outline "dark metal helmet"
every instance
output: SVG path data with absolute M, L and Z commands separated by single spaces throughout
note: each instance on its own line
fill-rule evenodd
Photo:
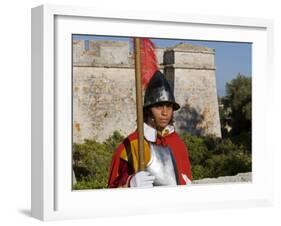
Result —
M 144 102 L 144 106 L 142 107 L 146 108 L 154 105 L 160 103 L 166 103 L 164 102 L 172 103 L 174 111 L 178 110 L 181 106 L 179 104 L 175 102 L 175 98 L 171 88 L 168 82 L 165 77 L 160 71 L 156 71 L 149 82 L 147 88 L 145 92 Z

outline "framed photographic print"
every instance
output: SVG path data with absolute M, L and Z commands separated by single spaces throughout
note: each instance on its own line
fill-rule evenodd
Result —
M 45 5 L 32 9 L 32 216 L 44 220 L 94 217 L 181 211 L 203 209 L 270 205 L 273 200 L 273 180 L 267 176 L 272 169 L 272 151 L 268 147 L 266 136 L 267 100 L 270 96 L 270 84 L 272 53 L 272 22 L 268 20 L 243 18 L 199 16 L 166 13 L 122 12 L 74 7 Z M 141 166 L 127 151 L 124 139 L 145 121 L 144 136 L 144 151 L 148 143 L 150 152 L 145 168 L 154 178 L 147 188 L 139 188 L 140 174 L 136 177 Z M 136 40 L 140 41 L 141 68 L 147 67 L 150 75 L 139 97 L 136 84 L 137 58 Z M 188 154 L 178 155 L 179 146 L 171 144 L 167 137 L 158 135 L 167 131 L 169 135 L 177 133 L 177 138 Z M 162 164 L 166 171 L 162 179 L 155 171 L 152 156 L 156 159 L 167 158 Z M 163 86 L 166 93 L 158 98 L 153 79 Z M 122 177 L 120 167 L 123 160 L 128 162 L 126 176 Z M 156 139 L 151 141 L 146 137 L 151 126 Z M 137 108 L 142 105 L 144 115 L 141 121 Z M 152 55 L 145 52 L 144 43 L 148 45 Z M 157 158 L 157 148 L 160 144 L 162 153 Z M 166 167 L 169 163 L 173 170 L 168 172 Z M 165 115 L 169 115 L 167 108 L 172 112 L 168 120 Z M 157 109 L 161 109 L 161 116 L 157 116 Z M 167 180 L 169 172 L 174 179 Z M 160 186 L 156 185 L 177 185 L 173 186 Z

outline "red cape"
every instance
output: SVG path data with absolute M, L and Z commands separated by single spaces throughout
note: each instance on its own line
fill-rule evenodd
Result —
M 186 146 L 179 136 L 176 132 L 174 132 L 162 138 L 164 141 L 170 148 L 174 157 L 176 164 L 178 175 L 178 180 L 180 185 L 185 185 L 186 183 L 181 174 L 185 174 L 190 180 L 192 180 L 192 176 L 189 158 L 188 150 Z M 120 161 L 120 156 L 122 151 L 125 147 L 123 143 L 118 146 L 113 155 L 110 169 L 109 176 L 108 185 L 112 184 L 117 177 L 118 176 L 118 172 Z M 138 135 L 137 131 L 128 136 L 128 138 L 130 142 L 134 140 L 138 139 Z

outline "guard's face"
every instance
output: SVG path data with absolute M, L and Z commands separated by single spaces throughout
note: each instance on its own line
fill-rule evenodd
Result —
M 168 125 L 172 118 L 173 112 L 173 105 L 170 103 L 162 103 L 155 105 L 152 108 L 151 106 L 151 111 L 154 118 L 154 121 L 156 128 L 163 129 Z

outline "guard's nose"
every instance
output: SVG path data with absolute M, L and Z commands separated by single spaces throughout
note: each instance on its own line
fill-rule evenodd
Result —
M 167 115 L 168 110 L 167 112 L 167 106 L 164 105 L 162 109 L 162 115 Z

